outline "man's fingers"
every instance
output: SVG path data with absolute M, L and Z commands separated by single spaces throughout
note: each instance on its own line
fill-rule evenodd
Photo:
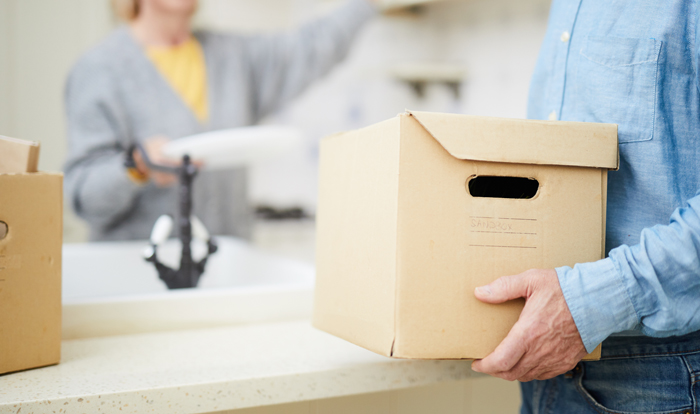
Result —
M 475 295 L 480 301 L 488 303 L 501 303 L 510 300 L 527 296 L 530 279 L 525 272 L 518 275 L 501 277 L 490 284 L 475 289 Z
M 523 334 L 517 322 L 510 331 L 508 335 L 498 346 L 492 353 L 482 360 L 473 361 L 472 367 L 475 371 L 493 375 L 509 371 L 517 364 L 525 352 L 526 348 Z M 519 275 L 502 277 L 488 285 L 476 288 L 475 293 L 476 297 L 483 302 L 492 303 L 499 303 L 526 296 L 528 289 L 529 279 L 524 273 Z
M 477 360 L 472 363 L 472 369 L 475 371 L 492 375 L 509 371 L 517 364 L 525 353 L 526 349 L 524 343 L 523 336 L 517 324 L 511 330 L 507 337 L 500 343 L 493 353 L 481 360 Z
M 518 376 L 518 381 L 524 382 L 528 382 L 534 380 L 544 380 L 551 379 L 570 370 L 553 369 L 549 366 L 539 366 L 535 367 L 526 373 Z

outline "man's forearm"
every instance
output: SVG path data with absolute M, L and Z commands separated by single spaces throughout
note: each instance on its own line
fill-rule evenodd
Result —
M 685 334 L 700 329 L 700 218 L 700 196 L 695 196 L 682 208 L 677 209 L 673 214 L 669 225 L 647 228 L 641 233 L 640 243 L 634 246 L 619 246 L 611 251 L 608 258 L 598 262 L 577 265 L 572 269 L 567 267 L 557 268 L 560 284 L 570 310 L 586 347 L 590 351 L 611 334 L 639 327 L 645 335 L 660 337 Z

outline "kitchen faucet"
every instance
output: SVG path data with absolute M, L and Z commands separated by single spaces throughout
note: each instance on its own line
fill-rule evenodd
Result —
M 196 287 L 204 271 L 209 257 L 217 251 L 218 247 L 214 238 L 210 236 L 206 228 L 198 218 L 192 214 L 192 189 L 193 181 L 198 172 L 197 166 L 192 163 L 188 154 L 183 156 L 181 165 L 176 167 L 157 164 L 153 163 L 140 143 L 136 143 L 131 148 L 126 163 L 127 167 L 135 167 L 135 162 L 132 155 L 134 149 L 138 149 L 141 153 L 145 162 L 149 169 L 179 175 L 178 187 L 179 207 L 178 226 L 179 230 L 178 235 L 182 249 L 179 269 L 173 269 L 160 261 L 157 254 L 158 247 L 167 240 L 172 230 L 173 224 L 173 218 L 169 215 L 162 215 L 157 219 L 152 231 L 150 239 L 151 244 L 144 253 L 145 260 L 154 264 L 160 278 L 169 289 L 189 288 Z M 207 243 L 207 253 L 201 260 L 195 261 L 192 255 L 192 245 L 193 237 Z

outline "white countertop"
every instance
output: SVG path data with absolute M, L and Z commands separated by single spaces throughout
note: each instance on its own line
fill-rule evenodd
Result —
M 308 320 L 279 323 L 69 340 L 63 341 L 61 365 L 0 376 L 0 412 L 23 413 L 143 413 L 148 412 L 201 413 L 398 389 L 464 379 L 474 375 L 470 369 L 470 361 L 420 361 L 398 360 L 383 357 L 312 328 Z

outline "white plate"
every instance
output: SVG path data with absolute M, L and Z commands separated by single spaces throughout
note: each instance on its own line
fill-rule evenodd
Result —
M 194 160 L 203 161 L 205 169 L 219 169 L 245 166 L 268 160 L 282 155 L 302 144 L 302 132 L 298 128 L 275 126 L 252 126 L 207 132 L 178 139 L 168 143 L 163 149 L 164 155 L 170 158 L 180 159 L 186 154 Z

